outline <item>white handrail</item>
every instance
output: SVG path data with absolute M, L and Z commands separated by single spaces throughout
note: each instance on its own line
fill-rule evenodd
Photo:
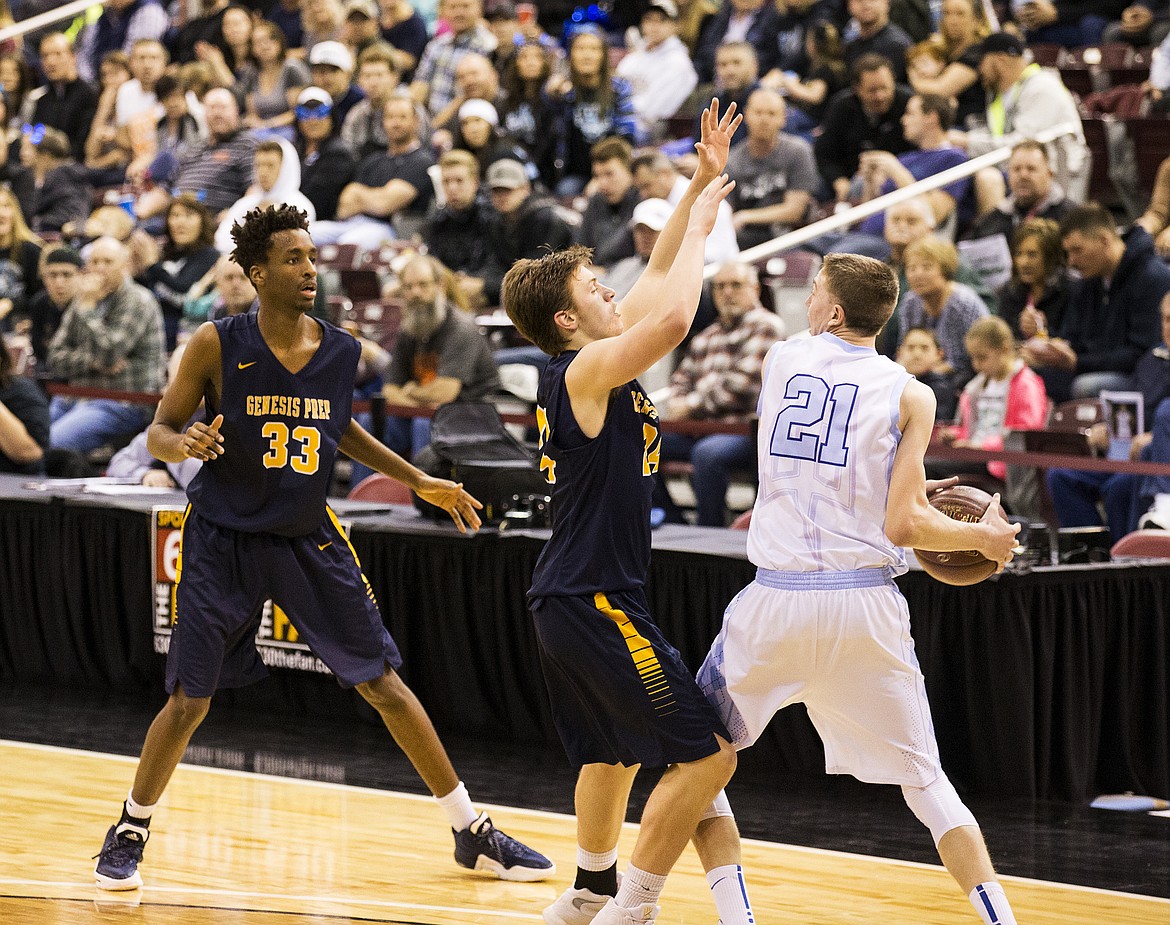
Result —
M 76 0 L 66 5 L 44 12 L 6 27 L 0 28 L 0 41 L 18 37 L 41 28 L 67 19 L 71 20 L 91 7 L 104 5 L 105 0 Z
M 741 252 L 738 259 L 747 263 L 754 263 L 796 247 L 820 235 L 848 226 L 900 203 L 965 178 L 988 166 L 993 166 L 1008 159 L 1014 146 L 1001 147 L 891 192 Z M 1045 144 L 1065 135 L 1077 133 L 1079 126 L 1066 123 L 1038 133 L 1033 140 Z M 719 264 L 711 263 L 705 266 L 703 279 L 711 279 L 718 272 Z

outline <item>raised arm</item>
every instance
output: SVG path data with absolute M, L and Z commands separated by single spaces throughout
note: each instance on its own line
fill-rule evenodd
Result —
M 723 174 L 709 182 L 690 210 L 688 221 L 677 256 L 669 272 L 659 278 L 649 311 L 639 323 L 625 329 L 620 335 L 593 341 L 582 348 L 566 374 L 566 382 L 573 404 L 574 412 L 580 418 L 579 401 L 595 404 L 601 421 L 610 391 L 636 377 L 676 347 L 685 336 L 695 315 L 702 284 L 704 246 L 717 217 L 719 207 L 734 186 Z
M 736 104 L 732 102 L 720 119 L 718 99 L 713 99 L 710 105 L 701 115 L 701 140 L 695 144 L 699 157 L 699 165 L 685 193 L 660 234 L 651 254 L 645 271 L 621 303 L 621 310 L 627 330 L 645 317 L 660 299 L 664 278 L 675 262 L 690 220 L 691 208 L 702 191 L 723 172 L 727 162 L 731 140 L 742 119 L 736 112 Z

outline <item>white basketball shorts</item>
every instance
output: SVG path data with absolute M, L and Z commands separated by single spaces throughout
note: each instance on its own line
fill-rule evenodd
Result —
M 778 710 L 802 701 L 825 746 L 827 773 L 848 773 L 863 781 L 925 787 L 942 771 L 922 674 L 916 658 L 905 600 L 885 570 L 875 569 L 827 573 L 782 573 L 760 569 L 756 581 L 742 590 L 726 609 L 723 625 L 699 673 L 698 683 L 719 712 L 739 749 L 754 743 Z

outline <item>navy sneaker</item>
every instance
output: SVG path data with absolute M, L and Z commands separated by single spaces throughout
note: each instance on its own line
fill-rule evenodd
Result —
M 95 877 L 97 885 L 100 889 L 112 891 L 134 890 L 142 886 L 142 878 L 138 871 L 138 865 L 142 859 L 144 847 L 149 837 L 149 829 L 124 820 L 109 828 L 95 868 Z
M 455 860 L 459 865 L 469 869 L 490 873 L 503 880 L 530 882 L 543 880 L 556 874 L 555 864 L 542 855 L 495 828 L 486 812 L 482 812 L 468 829 L 459 832 L 453 831 L 455 842 Z

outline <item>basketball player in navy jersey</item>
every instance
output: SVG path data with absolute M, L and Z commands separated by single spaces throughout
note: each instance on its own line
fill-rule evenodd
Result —
M 644 274 L 618 306 L 590 268 L 590 250 L 578 247 L 513 264 L 501 289 L 504 306 L 519 331 L 552 357 L 538 387 L 539 464 L 554 492 L 554 528 L 536 566 L 529 598 L 556 726 L 571 762 L 580 770 L 575 796 L 578 825 L 578 871 L 574 885 L 543 912 L 549 925 L 611 924 L 653 921 L 665 879 L 690 839 L 695 838 L 724 925 L 746 925 L 752 920 L 739 865 L 739 837 L 722 788 L 735 768 L 734 753 L 727 730 L 649 614 L 644 589 L 649 564 L 651 495 L 659 461 L 660 432 L 657 412 L 636 377 L 679 345 L 694 318 L 702 284 L 704 247 L 720 205 L 734 186 L 723 174 L 731 137 L 740 122 L 732 105 L 720 121 L 717 100 L 702 115 L 699 168 L 659 238 Z M 631 862 L 619 886 L 616 863 L 618 839 L 633 778 L 641 765 L 667 768 L 646 805 Z
M 395 671 L 402 662 L 350 543 L 325 500 L 337 451 L 405 483 L 424 499 L 447 510 L 461 531 L 479 526 L 478 503 L 456 483 L 429 477 L 375 440 L 351 418 L 353 384 L 361 347 L 351 335 L 309 316 L 317 291 L 316 254 L 303 211 L 282 206 L 252 211 L 232 229 L 235 261 L 244 269 L 259 295 L 259 310 L 203 324 L 191 338 L 177 376 L 167 388 L 147 436 L 150 452 L 166 463 L 198 458 L 204 465 L 187 490 L 190 503 L 183 522 L 175 621 L 166 668 L 167 702 L 150 727 L 121 819 L 109 829 L 95 871 L 98 886 L 111 891 L 141 886 L 139 870 L 152 812 L 217 689 L 247 685 L 266 673 L 253 644 L 263 601 L 271 597 L 343 686 L 354 687 L 371 704 L 450 818 L 458 864 L 511 880 L 540 880 L 556 872 L 552 862 L 496 829 L 486 814 L 475 810 L 421 704 Z M 206 401 L 210 423 L 186 424 L 201 401 Z
M 759 489 L 749 530 L 748 556 L 757 567 L 756 579 L 727 606 L 723 626 L 699 674 L 699 682 L 720 712 L 739 749 L 753 744 L 780 708 L 802 701 L 824 744 L 828 773 L 847 773 L 868 782 L 900 785 L 908 806 L 931 833 L 940 856 L 985 925 L 1015 925 L 1016 919 L 992 866 L 980 829 L 941 767 L 923 677 L 915 655 L 907 604 L 892 579 L 907 570 L 901 546 L 941 551 L 976 549 L 1002 569 L 1012 558 L 1019 526 L 1001 518 L 997 494 L 979 523 L 954 521 L 930 506 L 927 493 L 954 480 L 926 481 L 923 461 L 936 417 L 933 391 L 875 350 L 876 338 L 891 316 L 899 296 L 896 274 L 883 262 L 852 254 L 828 254 L 807 298 L 810 339 L 776 344 L 765 358 L 759 410 Z

